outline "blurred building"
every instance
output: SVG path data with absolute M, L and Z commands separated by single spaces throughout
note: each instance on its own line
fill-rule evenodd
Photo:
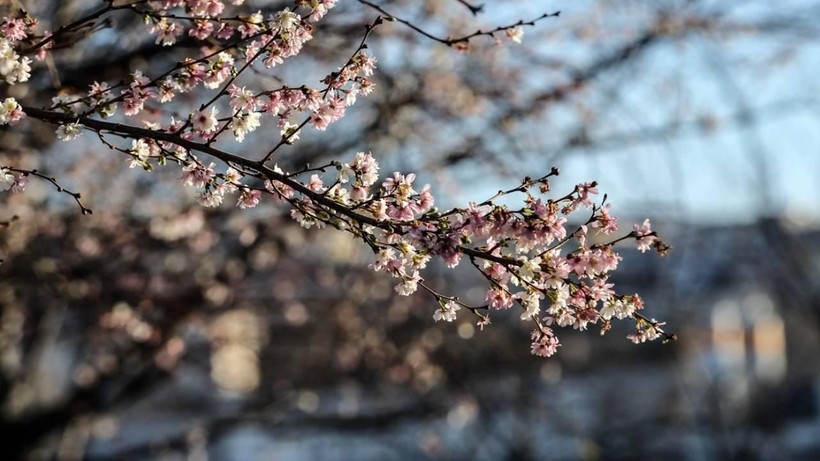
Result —
M 29 459 L 209 459 L 213 460 L 394 459 L 816 459 L 820 454 L 819 288 L 811 282 L 820 261 L 820 233 L 775 220 L 744 226 L 703 228 L 669 224 L 665 235 L 675 248 L 667 258 L 637 254 L 626 248 L 617 283 L 622 292 L 638 291 L 646 297 L 646 314 L 664 320 L 681 339 L 675 343 L 634 345 L 625 339 L 630 327 L 618 324 L 608 335 L 560 333 L 564 345 L 555 358 L 544 360 L 528 355 L 527 331 L 515 315 L 497 315 L 491 327 L 480 333 L 466 314 L 455 324 L 434 324 L 431 306 L 424 297 L 393 297 L 391 281 L 364 267 L 369 260 L 338 233 L 315 238 L 280 223 L 253 223 L 215 215 L 203 221 L 196 211 L 151 226 L 108 222 L 76 233 L 70 221 L 60 233 L 52 228 L 38 237 L 38 246 L 7 261 L 8 267 L 31 267 L 3 280 L 5 334 L 24 332 L 17 340 L 4 342 L 3 431 L 19 442 L 9 452 L 27 454 Z M 470 296 L 475 280 L 466 272 L 431 269 L 426 275 L 431 284 Z M 64 298 L 41 297 L 45 286 L 66 294 Z M 63 252 L 60 262 L 47 259 L 55 247 Z

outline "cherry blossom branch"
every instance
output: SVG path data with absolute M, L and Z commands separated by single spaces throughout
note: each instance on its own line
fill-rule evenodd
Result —
M 384 23 L 383 16 L 378 16 L 373 23 L 365 25 L 365 32 L 359 44 L 354 52 L 344 65 L 338 71 L 333 73 L 327 78 L 328 82 L 326 87 L 321 93 L 325 98 L 334 84 L 334 79 L 344 72 L 344 70 L 353 64 L 356 56 L 363 50 L 367 48 L 367 41 L 375 28 Z M 310 122 L 311 118 L 307 117 L 293 129 L 284 133 L 278 143 L 265 154 L 261 161 L 264 165 L 275 153 L 279 149 L 284 145 L 290 144 L 300 131 L 303 128 Z
M 480 225 L 464 218 L 466 210 L 451 210 L 435 221 L 435 213 L 414 219 L 378 217 L 373 215 L 372 207 L 357 212 L 354 207 L 339 200 L 334 192 L 344 181 L 341 177 L 325 188 L 315 174 L 308 185 L 296 179 L 299 174 L 323 170 L 332 164 L 288 174 L 255 161 L 217 149 L 207 143 L 199 143 L 180 137 L 179 133 L 170 133 L 82 117 L 76 120 L 68 114 L 23 107 L 30 117 L 58 123 L 79 123 L 95 131 L 176 144 L 190 151 L 196 151 L 245 168 L 250 175 L 276 182 L 301 195 L 304 199 L 285 198 L 299 213 L 299 219 L 325 223 L 346 230 L 365 241 L 379 256 L 375 268 L 390 267 L 389 273 L 402 280 L 396 291 L 407 295 L 420 287 L 431 293 L 439 302 L 441 310 L 435 312 L 436 319 L 452 320 L 459 305 L 474 311 L 482 308 L 461 304 L 456 297 L 443 295 L 424 284 L 416 268 L 413 273 L 405 272 L 407 262 L 396 265 L 396 253 L 414 255 L 419 251 L 438 253 L 447 261 L 457 263 L 459 255 L 466 255 L 491 285 L 487 295 L 488 309 L 506 309 L 518 301 L 524 312 L 521 317 L 534 321 L 537 333 L 533 335 L 534 354 L 551 355 L 559 344 L 549 325 L 554 321 L 563 326 L 573 325 L 584 330 L 587 324 L 601 322 L 602 332 L 608 330 L 610 316 L 636 319 L 636 333 L 629 337 L 637 343 L 663 336 L 667 341 L 675 337 L 662 331 L 662 324 L 635 313 L 643 306 L 639 297 L 613 294 L 606 283 L 606 273 L 616 267 L 619 257 L 611 251 L 614 243 L 633 238 L 643 252 L 651 245 L 660 250 L 656 233 L 649 228 L 648 221 L 625 236 L 604 244 L 572 251 L 563 259 L 558 257 L 561 246 L 568 242 L 563 227 L 548 227 L 556 218 L 556 209 L 528 195 L 526 209 L 512 212 L 488 203 L 489 211 L 477 213 L 476 218 L 497 220 L 495 226 L 506 226 L 505 221 L 515 226 L 540 226 L 554 236 L 538 245 L 542 247 L 557 238 L 560 243 L 547 252 L 539 251 L 533 259 L 500 253 L 504 245 L 488 244 L 489 250 L 478 249 L 466 244 L 448 246 L 454 235 L 467 236 L 480 230 L 466 231 L 466 226 Z M 385 182 L 379 200 L 407 200 L 398 196 L 413 191 L 407 178 L 396 173 L 392 179 Z M 595 212 L 603 209 L 589 201 L 587 194 L 594 193 L 594 183 L 578 185 L 572 193 L 560 199 L 573 201 L 563 208 L 569 212 L 581 204 L 588 204 Z M 548 317 L 538 318 L 537 298 L 542 297 L 553 299 Z M 523 184 L 549 191 L 544 179 L 534 180 L 528 179 Z M 417 249 L 400 240 L 393 242 L 391 235 L 402 238 L 420 230 L 412 239 Z M 368 236 L 364 225 L 384 232 L 383 237 Z M 499 265 L 492 273 L 480 266 L 476 260 Z M 554 280 L 564 287 L 563 296 L 553 289 Z M 508 286 L 510 281 L 524 290 L 514 294 Z M 480 327 L 489 323 L 488 313 L 480 315 Z M 219 176 L 236 187 L 236 183 L 227 173 Z M 559 296 L 573 299 L 571 306 L 564 301 L 558 303 Z M 597 216 L 586 221 L 595 224 L 604 218 Z M 594 306 L 600 302 L 605 303 L 600 313 Z M 281 197 L 286 195 L 281 189 L 272 188 Z M 340 171 L 351 166 L 335 164 Z M 251 194 L 250 188 L 243 188 L 243 194 Z M 407 256 L 406 261 L 414 260 L 415 256 Z M 507 192 L 522 190 L 519 186 Z M 452 219 L 461 224 L 454 227 Z M 577 279 L 569 278 L 571 271 Z
M 156 77 L 138 85 L 138 89 L 146 89 L 157 86 L 161 81 L 178 71 L 192 67 L 205 62 L 221 53 L 234 48 L 249 40 L 254 39 L 264 34 L 259 33 L 252 36 L 234 41 L 209 53 L 204 56 L 197 59 L 186 60 L 179 62 L 173 67 Z M 102 104 L 89 107 L 82 115 L 90 115 L 99 111 L 101 106 L 109 105 L 114 105 L 123 101 L 126 97 L 126 92 L 109 99 L 105 99 Z M 115 85 L 104 87 L 90 92 L 89 97 L 102 99 L 103 96 L 127 85 L 124 81 Z M 61 107 L 70 108 L 74 105 L 84 102 L 87 98 L 83 97 L 78 97 L 58 102 L 51 106 L 52 109 Z
M 387 224 L 370 217 L 352 212 L 342 205 L 327 198 L 285 175 L 265 166 L 263 162 L 255 161 L 218 149 L 206 143 L 199 143 L 182 138 L 176 133 L 163 132 L 119 123 L 112 123 L 94 119 L 87 116 L 74 117 L 68 114 L 45 110 L 26 106 L 22 106 L 25 113 L 30 117 L 46 121 L 60 123 L 78 123 L 84 126 L 97 131 L 104 131 L 133 138 L 146 138 L 173 143 L 191 151 L 197 151 L 214 157 L 227 163 L 234 163 L 250 168 L 265 177 L 285 184 L 310 198 L 335 211 L 369 225 L 382 228 L 391 228 Z
M 266 48 L 276 39 L 276 35 L 265 42 L 265 45 L 258 51 L 254 54 L 252 58 L 247 60 L 245 64 L 238 70 L 232 74 L 230 78 L 222 86 L 222 87 L 218 93 L 205 103 L 200 106 L 200 110 L 204 110 L 213 104 L 220 98 L 225 95 L 230 87 L 246 69 L 253 65 L 257 58 L 258 58 L 264 53 Z
M 22 106 L 12 97 L 0 103 L 0 124 L 14 124 L 27 117 L 58 125 L 57 134 L 62 141 L 70 141 L 86 130 L 93 131 L 104 145 L 131 158 L 131 167 L 139 166 L 149 171 L 170 161 L 182 167 L 181 183 L 201 191 L 199 198 L 203 206 L 218 206 L 229 194 L 237 194 L 237 208 L 255 207 L 265 193 L 276 203 L 289 205 L 292 218 L 305 228 L 332 226 L 364 242 L 375 253 L 374 270 L 382 270 L 399 281 L 394 290 L 405 297 L 421 289 L 433 296 L 440 306 L 433 314 L 435 320 L 453 321 L 462 307 L 479 316 L 478 327 L 489 325 L 491 313 L 517 305 L 522 309 L 521 320 L 533 323 L 531 353 L 549 357 L 561 346 L 553 330 L 555 326 L 584 330 L 596 324 L 603 334 L 611 328 L 611 318 L 634 320 L 636 332 L 628 336 L 634 342 L 675 338 L 662 330 L 663 323 L 642 316 L 643 300 L 637 295 L 618 294 L 607 280 L 622 258 L 613 249 L 616 243 L 631 239 L 642 253 L 651 248 L 662 254 L 668 250 L 648 221 L 635 225 L 627 235 L 587 247 L 587 233 L 613 235 L 618 229 L 616 216 L 611 216 L 605 195 L 599 206 L 590 198 L 598 193 L 596 181 L 576 185 L 571 192 L 556 199 L 547 198 L 550 177 L 559 175 L 557 167 L 538 179 L 526 178 L 516 187 L 502 190 L 480 203 L 440 212 L 428 184 L 416 191 L 415 174 L 395 172 L 379 184 L 378 163 L 370 153 L 359 152 L 349 164 L 335 161 L 314 168 L 309 165 L 290 173 L 267 163 L 277 149 L 298 139 L 298 132 L 310 122 L 319 132 L 341 117 L 360 95 L 368 95 L 376 59 L 364 52 L 371 31 L 385 20 L 380 16 L 365 27 L 365 33 L 353 54 L 341 68 L 321 81 L 327 85 L 320 91 L 306 86 L 256 92 L 234 84 L 240 75 L 264 55 L 265 68 L 270 68 L 299 53 L 316 29 L 313 24 L 335 5 L 335 0 L 319 0 L 312 2 L 296 1 L 296 10 L 285 9 L 264 21 L 258 12 L 240 25 L 242 38 L 197 61 L 189 58 L 153 80 L 137 70 L 119 96 L 108 97 L 112 88 L 96 81 L 84 97 L 57 96 L 51 109 Z M 471 306 L 426 284 L 420 273 L 434 256 L 448 267 L 456 267 L 464 255 L 488 283 L 484 306 Z M 150 2 L 151 31 L 163 45 L 173 45 L 182 31 L 163 8 L 185 8 L 194 24 L 189 31 L 202 41 L 211 36 L 213 23 L 224 5 L 217 3 Z M 99 119 L 114 116 L 121 101 L 123 117 L 140 115 L 148 102 L 167 103 L 178 93 L 201 87 L 218 92 L 182 121 L 172 118 L 170 124 L 145 123 L 145 127 Z M 231 129 L 237 142 L 256 129 L 263 112 L 279 118 L 282 139 L 260 160 L 215 148 L 219 136 Z M 474 37 L 505 32 L 511 40 L 520 41 L 521 27 L 558 14 L 553 12 L 532 20 L 456 38 L 440 39 L 403 20 L 405 24 L 441 43 L 462 48 Z M 7 54 L 4 77 L 9 85 L 28 80 L 29 62 L 12 51 Z M 0 28 L 0 40 L 8 44 L 24 38 L 31 25 L 18 18 L 6 18 Z M 18 187 L 14 169 L 0 168 L 0 190 Z M 586 208 L 592 212 L 574 231 L 569 232 L 568 216 Z M 513 208 L 496 203 L 498 199 L 517 193 L 524 194 L 523 205 Z M 228 95 L 231 116 L 219 118 L 218 100 Z M 294 113 L 310 113 L 299 125 L 290 123 Z M 110 141 L 109 136 L 132 141 L 129 148 Z M 214 163 L 200 159 L 220 160 L 228 168 L 217 173 Z M 218 40 L 228 40 L 238 30 L 226 30 Z M 31 172 L 50 181 L 62 192 L 55 179 Z M 84 211 L 79 195 L 68 191 Z M 235 61 L 244 57 L 246 64 L 236 67 Z M 359 2 L 385 12 L 367 0 Z M 247 48 L 236 47 L 248 40 Z

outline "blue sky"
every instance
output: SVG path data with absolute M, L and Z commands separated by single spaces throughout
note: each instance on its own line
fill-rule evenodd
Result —
M 599 112 L 589 128 L 592 139 L 605 139 L 681 122 L 679 132 L 648 141 L 637 135 L 632 142 L 611 142 L 599 147 L 550 150 L 550 141 L 561 129 L 560 124 L 530 128 L 532 156 L 519 161 L 511 160 L 514 173 L 534 176 L 533 167 L 548 171 L 551 162 L 562 169 L 562 177 L 556 182 L 558 192 L 580 181 L 598 180 L 617 208 L 636 215 L 662 215 L 671 218 L 723 224 L 749 222 L 761 214 L 784 216 L 820 225 L 820 180 L 820 82 L 816 75 L 820 65 L 820 47 L 813 31 L 795 30 L 692 34 L 683 38 L 665 40 L 641 57 L 633 67 L 607 74 L 594 82 L 588 94 L 593 108 L 601 93 L 598 87 L 607 88 L 614 102 Z M 561 18 L 535 28 L 528 28 L 523 46 L 544 47 L 544 54 L 582 61 L 599 45 L 594 43 L 556 51 L 555 41 L 541 42 L 548 29 L 572 28 L 590 17 L 601 30 L 600 46 L 604 49 L 612 42 L 642 27 L 640 14 L 623 21 L 623 17 L 589 14 L 588 3 L 546 2 L 520 2 L 521 11 L 489 4 L 487 14 L 493 23 L 533 16 L 533 11 L 563 9 Z M 801 14 L 812 2 L 777 3 L 750 2 L 744 10 L 737 9 L 723 13 L 745 24 L 777 19 L 778 15 Z M 453 201 L 473 200 L 494 193 L 504 181 L 515 182 L 511 175 L 494 184 L 478 180 L 498 170 L 479 166 L 455 174 L 473 187 L 461 188 Z M 643 2 L 628 2 L 636 9 Z M 700 13 L 712 7 L 700 6 Z M 713 129 L 701 129 L 710 123 Z

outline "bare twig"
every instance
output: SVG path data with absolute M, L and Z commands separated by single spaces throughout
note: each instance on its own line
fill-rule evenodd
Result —
M 483 11 L 484 5 L 482 4 L 474 5 L 465 0 L 455 0 L 459 3 L 463 5 L 470 10 L 471 14 L 476 15 L 477 15 Z
M 11 167 L 5 167 L 10 171 L 16 172 L 21 174 L 34 176 L 45 180 L 53 184 L 57 191 L 71 196 L 80 208 L 82 214 L 92 214 L 92 210 L 84 205 L 81 200 L 81 194 L 79 193 L 68 190 L 58 183 L 55 177 L 49 176 L 39 172 L 37 169 L 29 170 Z
M 359 2 L 376 10 L 397 22 L 401 23 L 422 35 L 432 40 L 451 47 L 458 45 L 465 45 L 473 38 L 480 36 L 494 37 L 496 33 L 501 32 L 525 25 L 529 26 L 533 26 L 538 22 L 546 18 L 553 17 L 559 17 L 560 11 L 549 13 L 545 13 L 538 17 L 528 21 L 522 20 L 509 25 L 497 27 L 487 31 L 478 30 L 470 34 L 461 37 L 453 38 L 442 38 L 434 35 L 424 30 L 407 20 L 395 16 L 385 10 L 381 7 L 367 0 L 358 0 Z

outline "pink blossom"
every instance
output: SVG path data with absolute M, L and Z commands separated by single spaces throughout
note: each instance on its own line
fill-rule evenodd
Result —
M 571 270 L 570 265 L 566 259 L 558 255 L 550 255 L 544 259 L 547 270 L 547 275 L 544 280 L 545 285 L 551 288 L 555 288 L 564 284 Z
M 610 214 L 611 204 L 607 204 L 599 210 L 600 213 L 596 220 L 592 223 L 592 227 L 596 228 L 600 228 L 601 232 L 608 235 L 618 230 L 617 217 Z
M 370 208 L 371 213 L 376 220 L 382 221 L 387 220 L 389 217 L 387 212 L 388 208 L 386 201 L 382 199 L 374 201 Z
M 256 207 L 260 201 L 261 195 L 261 191 L 254 189 L 243 189 L 237 202 L 237 207 L 242 209 Z
M 346 106 L 344 100 L 337 98 L 331 98 L 330 100 L 326 101 L 317 109 L 311 114 L 311 122 L 318 131 L 323 131 L 332 123 L 338 120 L 344 116 Z
M 398 260 L 394 249 L 390 248 L 382 248 L 379 252 L 376 261 L 371 265 L 375 271 L 379 271 L 386 268 L 391 268 L 393 263 Z
M 485 270 L 487 274 L 495 279 L 499 280 L 503 279 L 506 274 L 507 276 L 507 270 L 505 266 L 499 263 L 489 263 Z
M 492 224 L 486 217 L 488 210 L 484 207 L 478 207 L 474 202 L 470 202 L 467 209 L 464 214 L 461 215 L 464 222 L 463 229 L 470 234 L 473 234 L 479 237 L 483 237 L 488 234 Z
M 418 271 L 414 271 L 411 275 L 402 275 L 402 282 L 395 287 L 395 291 L 400 295 L 404 296 L 408 296 L 414 293 L 418 289 L 418 285 L 422 280 L 420 276 Z
M 593 181 L 588 183 L 582 183 L 577 185 L 578 201 L 582 204 L 588 207 L 593 205 L 590 196 L 598 194 L 597 183 Z
M 567 261 L 569 265 L 570 270 L 580 276 L 585 276 L 589 268 L 590 260 L 590 252 L 587 250 L 585 250 L 568 256 Z
M 317 174 L 312 174 L 308 186 L 309 189 L 315 192 L 321 192 L 325 189 L 323 183 L 322 178 Z
M 446 267 L 453 268 L 457 266 L 461 260 L 462 254 L 456 247 L 448 246 L 439 253 Z
M 216 38 L 223 40 L 229 39 L 235 34 L 236 28 L 227 22 L 221 22 L 219 28 L 215 34 Z
M 351 191 L 350 196 L 351 200 L 358 202 L 362 201 L 367 200 L 371 197 L 366 188 L 358 186 L 354 186 Z
M 198 111 L 192 114 L 191 121 L 194 130 L 202 134 L 210 133 L 216 131 L 218 122 L 216 115 L 220 112 L 213 105 L 210 110 L 206 109 Z
M 196 16 L 204 16 L 215 17 L 222 13 L 225 4 L 218 0 L 188 0 L 188 6 L 191 10 L 192 14 Z
M 418 213 L 423 214 L 431 209 L 435 203 L 435 199 L 430 191 L 430 185 L 426 183 L 419 194 L 418 201 Z
M 290 187 L 280 182 L 276 181 L 267 180 L 264 182 L 264 186 L 267 191 L 274 195 L 274 200 L 278 203 L 287 203 L 287 199 L 291 199 L 295 195 L 295 191 Z
M 200 204 L 206 207 L 215 207 L 220 206 L 224 198 L 224 195 L 219 193 L 218 190 L 205 190 L 200 194 L 199 199 Z
M 205 40 L 213 34 L 214 30 L 214 25 L 212 21 L 202 20 L 195 20 L 194 23 L 195 27 L 188 29 L 188 35 L 199 40 Z
M 377 182 L 378 178 L 379 165 L 371 153 L 358 152 L 354 160 L 351 164 L 351 167 L 356 174 L 357 181 L 364 187 L 368 187 Z
M 657 237 L 651 229 L 651 225 L 649 219 L 645 219 L 641 225 L 637 224 L 633 225 L 633 231 L 635 238 L 637 249 L 641 251 L 642 253 L 651 248 L 652 244 L 657 241 Z
M 544 357 L 549 357 L 553 355 L 557 352 L 557 348 L 561 346 L 558 340 L 555 336 L 550 328 L 544 328 L 544 333 L 538 330 L 534 330 L 531 335 L 532 342 L 531 345 L 531 354 Z
M 291 214 L 292 218 L 298 222 L 300 226 L 306 229 L 310 229 L 312 227 L 320 228 L 323 227 L 323 223 L 317 220 L 312 216 L 308 214 L 297 208 L 291 209 Z
M 566 236 L 566 228 L 564 227 L 567 221 L 566 217 L 560 217 L 554 214 L 551 214 L 546 221 L 549 236 L 552 238 L 546 242 L 549 243 L 554 240 L 563 240 Z
M 434 321 L 438 322 L 439 321 L 453 322 L 457 317 L 457 311 L 462 308 L 453 300 L 449 300 L 441 305 L 440 308 L 435 311 L 433 315 Z
M 372 76 L 374 71 L 376 62 L 377 62 L 376 58 L 368 54 L 364 51 L 360 51 L 353 59 L 353 71 L 364 77 Z
M 565 308 L 561 311 L 556 319 L 555 319 L 557 324 L 562 327 L 566 327 L 575 324 L 576 320 L 575 316 L 573 314 L 570 310 Z
M 230 102 L 230 107 L 235 111 L 254 111 L 257 109 L 258 101 L 252 92 L 244 87 L 240 88 L 232 84 L 227 91 L 231 99 Z
M 221 52 L 214 58 L 209 61 L 208 71 L 206 73 L 203 80 L 203 86 L 210 89 L 214 89 L 218 88 L 220 84 L 230 76 L 233 69 L 234 60 L 232 56 L 225 52 Z
M 591 307 L 586 308 L 581 310 L 576 314 L 576 321 L 573 325 L 573 328 L 580 331 L 585 331 L 590 323 L 595 324 L 600 316 L 600 314 L 595 309 Z
M 505 34 L 508 39 L 513 42 L 519 44 L 522 42 L 524 31 L 522 27 L 518 26 L 505 30 Z
M 10 190 L 13 193 L 20 193 L 24 192 L 29 180 L 29 175 L 25 174 L 22 174 L 17 176 L 15 181 Z
M 260 26 L 263 20 L 262 16 L 261 11 L 257 11 L 257 12 L 249 16 L 243 17 L 245 21 L 236 29 L 240 32 L 241 38 L 246 38 L 256 33 L 261 30 Z
M 271 28 L 277 30 L 281 33 L 293 30 L 298 25 L 301 20 L 301 16 L 293 12 L 288 8 L 286 8 L 282 11 L 277 13 L 270 25 Z
M 593 276 L 604 274 L 616 270 L 619 262 L 622 258 L 616 253 L 612 251 L 611 245 L 608 245 L 600 249 L 597 249 L 589 253 L 588 269 L 588 273 Z
M 416 194 L 416 192 L 412 187 L 412 183 L 415 179 L 416 175 L 412 173 L 405 175 L 403 175 L 398 172 L 394 172 L 393 177 L 385 180 L 382 185 L 383 189 L 388 193 L 392 195 L 397 203 L 403 206 L 408 204 L 411 196 Z
M 337 0 L 319 0 L 313 3 L 313 8 L 308 19 L 313 22 L 316 22 L 322 19 L 327 13 L 331 9 L 335 6 Z
M 1 26 L 0 24 L 0 29 L 7 39 L 14 41 L 22 40 L 27 37 L 25 21 L 20 18 L 13 18 L 5 17 Z
M 150 32 L 156 34 L 157 37 L 154 43 L 164 46 L 171 46 L 175 44 L 178 37 L 183 33 L 183 28 L 179 23 L 173 22 L 163 18 L 163 19 L 151 27 Z
M 136 95 L 130 90 L 124 90 L 122 94 L 124 98 L 123 101 L 123 114 L 127 116 L 132 116 L 137 114 L 143 109 L 145 100 Z
M 393 204 L 387 207 L 387 216 L 394 219 L 398 221 L 411 221 L 415 218 L 415 214 L 414 209 L 409 203 L 405 202 L 406 203 L 397 205 Z
M 203 167 L 195 163 L 191 163 L 183 168 L 183 173 L 180 179 L 183 184 L 199 188 L 203 187 L 211 181 L 215 177 L 215 173 L 213 169 L 215 163 L 210 163 L 208 167 Z
M 498 309 L 509 309 L 513 304 L 513 300 L 511 296 L 505 289 L 497 288 L 492 288 L 487 291 L 485 298 L 491 308 Z
M 25 117 L 25 114 L 17 101 L 14 98 L 10 97 L 3 100 L 0 104 L 0 125 L 6 125 L 4 124 L 14 125 L 23 118 Z

